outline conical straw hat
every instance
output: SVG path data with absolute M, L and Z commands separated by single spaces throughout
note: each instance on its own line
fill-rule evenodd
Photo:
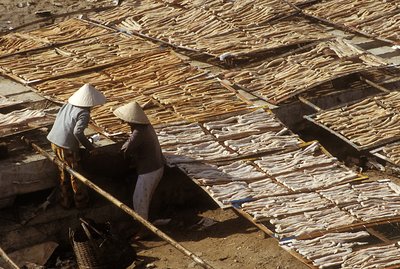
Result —
M 132 102 L 117 108 L 114 112 L 114 114 L 119 118 L 125 121 L 130 123 L 145 124 L 149 124 L 150 122 L 149 120 L 140 106 L 137 102 Z
M 69 103 L 75 106 L 84 107 L 90 107 L 103 104 L 106 102 L 106 98 L 102 93 L 97 90 L 91 85 L 87 83 L 88 84 L 85 84 L 78 90 L 72 95 L 70 97 L 68 100 Z

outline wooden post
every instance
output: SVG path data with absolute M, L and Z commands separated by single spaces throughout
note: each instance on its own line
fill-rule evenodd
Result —
M 156 235 L 192 259 L 198 264 L 204 268 L 209 269 L 214 269 L 213 267 L 204 261 L 193 253 L 171 238 L 148 221 L 143 218 L 139 215 L 133 210 L 99 187 L 79 173 L 74 170 L 70 167 L 61 161 L 56 157 L 51 155 L 47 152 L 26 138 L 22 137 L 23 142 L 24 141 L 39 153 L 47 158 L 60 167 L 64 169 L 83 183 L 95 191 L 125 212 L 143 225 L 151 231 Z
M 0 257 L 4 259 L 4 260 L 11 268 L 16 269 L 20 269 L 20 267 L 13 262 L 3 250 L 0 246 Z

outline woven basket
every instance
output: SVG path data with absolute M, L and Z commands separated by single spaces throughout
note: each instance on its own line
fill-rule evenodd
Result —
M 109 254 L 112 249 L 110 249 L 110 245 L 107 240 L 95 235 L 95 236 L 90 239 L 87 237 L 83 229 L 78 229 L 74 231 L 70 231 L 70 237 L 72 246 L 77 260 L 78 266 L 81 269 L 103 269 L 110 268 L 110 263 Z

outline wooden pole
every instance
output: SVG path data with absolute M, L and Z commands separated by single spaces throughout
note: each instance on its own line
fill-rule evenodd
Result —
M 60 167 L 64 169 L 83 183 L 95 191 L 118 207 L 143 225 L 159 237 L 192 259 L 198 264 L 204 268 L 209 269 L 214 269 L 213 267 L 204 261 L 193 253 L 171 238 L 148 221 L 143 218 L 133 210 L 99 187 L 79 173 L 77 172 L 54 156 L 50 155 L 50 154 L 28 139 L 22 136 L 22 140 L 25 141 L 28 145 Z
M 11 268 L 16 269 L 20 269 L 20 267 L 13 262 L 3 250 L 0 246 L 0 257 L 3 258 L 3 259 Z

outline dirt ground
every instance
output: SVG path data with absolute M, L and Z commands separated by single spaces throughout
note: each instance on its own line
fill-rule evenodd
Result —
M 215 204 L 209 203 L 205 208 L 194 207 L 176 210 L 169 225 L 159 227 L 167 234 L 215 268 L 228 269 L 250 268 L 267 269 L 271 268 L 282 269 L 303 269 L 308 268 L 285 251 L 279 247 L 277 241 L 267 236 L 243 217 L 239 217 L 231 210 L 220 210 Z M 0 32 L 5 32 L 17 27 L 43 18 L 35 13 L 43 11 L 49 11 L 53 14 L 57 14 L 80 10 L 87 8 L 104 6 L 113 4 L 112 0 L 0 0 Z M 149 241 L 136 242 L 136 247 L 139 257 L 145 262 L 135 268 L 160 268 L 164 269 L 199 268 L 192 260 L 165 242 L 157 238 L 153 238 Z M 201 225 L 196 225 L 202 218 L 216 223 L 207 228 L 201 230 Z M 32 28 L 28 27 L 21 30 Z

